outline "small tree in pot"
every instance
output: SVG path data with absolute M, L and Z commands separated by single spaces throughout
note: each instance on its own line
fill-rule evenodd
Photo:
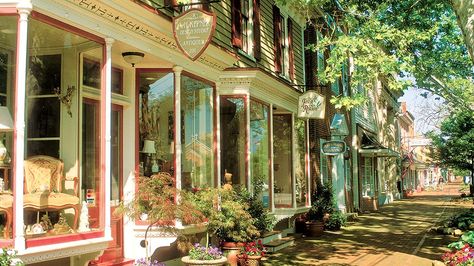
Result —
M 329 219 L 329 215 L 335 211 L 335 205 L 332 188 L 331 184 L 327 183 L 328 184 L 320 184 L 315 192 L 312 196 L 312 206 L 308 212 L 307 217 L 308 221 L 306 225 L 307 229 L 307 234 L 310 236 L 318 236 L 322 234 L 324 230 L 324 223 Z

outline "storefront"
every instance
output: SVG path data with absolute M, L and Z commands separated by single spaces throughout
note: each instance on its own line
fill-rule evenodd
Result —
M 139 245 L 148 225 L 146 219 L 134 221 L 113 215 L 114 211 L 122 200 L 130 200 L 136 192 L 135 185 L 137 176 L 149 176 L 158 172 L 166 172 L 174 176 L 178 188 L 188 190 L 220 186 L 227 183 L 244 186 L 252 190 L 252 182 L 259 181 L 265 185 L 261 196 L 265 206 L 282 219 L 307 210 L 310 204 L 309 187 L 308 126 L 306 121 L 296 118 L 298 96 L 301 92 L 262 70 L 239 71 L 231 68 L 238 60 L 238 56 L 211 44 L 195 62 L 181 53 L 170 33 L 171 20 L 132 2 L 106 3 L 90 0 L 46 1 L 20 1 L 2 5 L 0 20 L 0 77 L 0 104 L 8 107 L 13 122 L 11 128 L 5 130 L 3 141 L 11 157 L 4 158 L 1 165 L 5 185 L 0 195 L 0 246 L 13 246 L 27 264 L 48 261 L 54 263 L 78 265 L 102 255 L 95 263 L 143 257 L 146 251 Z M 154 229 L 149 235 L 152 249 L 171 244 L 177 238 Z M 135 55 L 130 61 L 125 55 Z

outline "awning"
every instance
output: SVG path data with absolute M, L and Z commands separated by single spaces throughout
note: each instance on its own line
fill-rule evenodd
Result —
M 361 143 L 361 147 L 359 150 L 359 154 L 360 152 L 361 156 L 368 157 L 400 157 L 400 154 L 392 149 L 386 147 L 381 144 L 377 139 L 375 135 L 363 129 L 362 134 Z

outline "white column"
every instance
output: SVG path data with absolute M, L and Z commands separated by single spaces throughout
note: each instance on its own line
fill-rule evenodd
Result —
M 24 223 L 23 206 L 24 174 L 23 168 L 24 166 L 24 146 L 25 138 L 24 134 L 25 122 L 25 116 L 24 112 L 25 108 L 26 81 L 27 61 L 28 17 L 32 9 L 32 2 L 22 1 L 17 6 L 19 18 L 17 41 L 17 71 L 16 81 L 15 114 L 14 144 L 15 148 L 14 161 L 15 165 L 14 174 L 15 178 L 14 193 L 15 197 L 14 214 L 14 232 L 15 236 L 14 243 L 14 248 L 20 252 L 20 253 L 25 250 L 25 239 L 23 227 Z
M 217 82 L 216 85 L 216 104 L 214 112 L 216 112 L 216 129 L 214 133 L 216 134 L 216 142 L 217 148 L 216 146 L 217 153 L 216 157 L 217 163 L 217 184 L 214 185 L 217 187 L 221 187 L 222 180 L 223 176 L 221 176 L 221 135 L 220 114 L 220 96 L 219 91 L 221 86 L 221 82 Z
M 174 136 L 175 140 L 175 166 L 176 188 L 181 190 L 181 160 L 182 148 L 181 141 L 182 143 L 181 136 L 181 108 L 180 104 L 181 84 L 181 73 L 183 69 L 181 66 L 174 66 L 173 69 L 175 77 L 174 80 L 175 88 L 175 104 L 174 111 L 175 115 L 174 118 L 175 132 Z
M 296 141 L 297 135 L 295 126 L 296 122 L 295 119 L 295 115 L 293 112 L 291 115 L 291 130 L 292 128 L 291 135 L 291 147 L 290 145 L 291 153 L 291 161 L 292 159 L 291 166 L 291 175 L 292 183 L 291 181 L 292 191 L 291 195 L 292 201 L 292 207 L 296 209 L 296 163 L 299 159 L 296 155 L 296 147 L 297 139 Z
M 105 202 L 105 237 L 111 237 L 111 220 L 110 201 L 111 187 L 110 189 L 111 179 L 111 113 L 111 103 L 112 63 L 112 44 L 114 43 L 114 39 L 110 38 L 106 38 L 105 73 L 105 196 L 104 194 Z
M 270 104 L 269 108 L 270 126 L 269 136 L 270 144 L 270 151 L 269 149 L 270 155 L 270 169 L 271 169 L 270 173 L 269 194 L 269 200 L 270 198 L 269 204 L 269 208 L 272 213 L 275 209 L 274 204 L 274 152 L 274 148 L 273 140 L 274 142 L 273 133 L 273 104 Z

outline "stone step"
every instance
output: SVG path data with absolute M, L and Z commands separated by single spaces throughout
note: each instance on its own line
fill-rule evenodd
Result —
M 261 239 L 263 244 L 266 245 L 268 243 L 269 243 L 274 240 L 280 239 L 282 236 L 282 232 L 280 231 L 273 231 L 271 232 L 267 232 L 263 235 Z
M 295 238 L 291 236 L 289 237 L 285 237 L 278 239 L 273 240 L 265 245 L 266 248 L 268 253 L 273 253 L 285 248 L 294 244 Z

